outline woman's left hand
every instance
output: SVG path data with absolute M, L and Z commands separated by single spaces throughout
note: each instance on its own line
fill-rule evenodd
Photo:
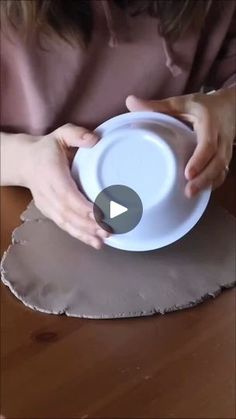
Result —
M 155 100 L 143 100 L 133 96 L 129 96 L 126 100 L 127 108 L 131 111 L 142 111 L 146 110 L 160 112 L 168 114 L 183 120 L 191 122 L 197 137 L 197 145 L 193 154 L 186 166 L 185 171 L 185 176 L 187 180 L 185 191 L 186 197 L 191 197 L 195 195 L 200 191 L 210 186 L 213 188 L 220 186 L 224 181 L 228 171 L 228 167 L 232 156 L 233 144 L 235 136 L 235 127 L 236 123 L 235 118 L 235 87 L 219 90 L 210 94 L 196 93 L 183 96 L 179 96 L 157 101 Z

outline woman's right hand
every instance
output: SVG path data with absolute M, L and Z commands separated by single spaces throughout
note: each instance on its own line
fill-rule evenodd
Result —
M 70 164 L 68 156 L 69 147 L 93 147 L 99 139 L 95 133 L 91 132 L 84 128 L 70 124 L 66 124 L 47 135 L 40 137 L 28 139 L 28 145 L 25 152 L 24 165 L 22 172 L 23 186 L 27 187 L 31 190 L 35 203 L 38 208 L 44 215 L 52 220 L 61 228 L 72 236 L 97 249 L 101 248 L 105 238 L 109 236 L 109 233 L 99 227 L 95 220 L 93 213 L 93 204 L 87 200 L 79 190 L 70 173 Z

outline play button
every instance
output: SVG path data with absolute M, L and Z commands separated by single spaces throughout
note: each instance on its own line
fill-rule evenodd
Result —
M 135 228 L 141 219 L 143 211 L 143 208 L 141 200 L 137 193 L 132 189 L 126 186 L 120 185 L 112 185 L 102 190 L 97 197 L 94 204 L 94 215 L 97 222 L 103 229 L 112 230 L 113 234 L 123 234 L 128 232 Z M 100 216 L 102 211 L 103 217 Z
M 113 201 L 111 201 L 110 204 L 110 217 L 111 219 L 116 217 L 122 214 L 127 211 L 128 211 L 128 208 Z

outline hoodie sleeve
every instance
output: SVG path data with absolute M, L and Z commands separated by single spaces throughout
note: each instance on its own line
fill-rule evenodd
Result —
M 234 12 L 232 20 L 228 31 L 221 48 L 212 66 L 207 78 L 205 85 L 210 86 L 215 89 L 223 88 L 228 87 L 234 84 L 236 85 L 236 12 Z

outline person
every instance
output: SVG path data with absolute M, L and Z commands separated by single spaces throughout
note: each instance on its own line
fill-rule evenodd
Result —
M 60 0 L 3 0 L 1 5 L 1 129 L 2 185 L 19 185 L 30 189 L 36 205 L 42 213 L 71 235 L 96 248 L 100 248 L 109 233 L 99 227 L 93 216 L 92 205 L 80 192 L 70 174 L 70 150 L 76 147 L 93 147 L 99 139 L 93 131 L 98 124 L 115 115 L 129 111 L 149 110 L 167 113 L 191 123 L 197 135 L 197 146 L 185 169 L 186 183 L 185 193 L 190 198 L 208 186 L 217 187 L 224 181 L 230 163 L 235 135 L 235 122 L 236 42 L 235 1 L 227 0 L 141 0 L 70 0 L 66 1 Z

